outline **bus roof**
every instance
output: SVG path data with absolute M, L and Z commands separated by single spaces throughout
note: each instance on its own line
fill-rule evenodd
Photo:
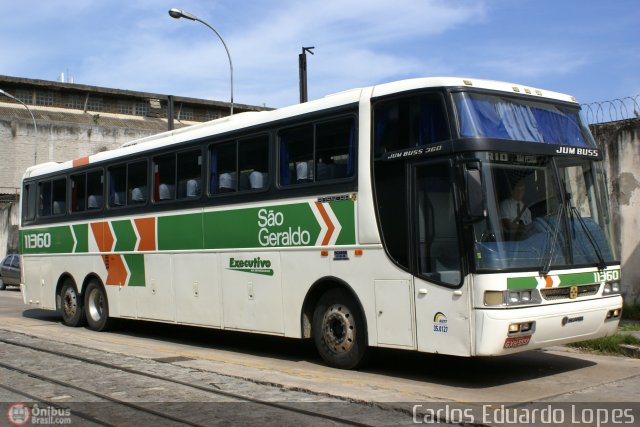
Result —
M 514 94 L 530 95 L 534 97 L 576 103 L 575 98 L 565 94 L 504 82 L 478 79 L 454 77 L 429 77 L 410 79 L 382 84 L 367 88 L 353 89 L 326 96 L 324 98 L 269 111 L 253 112 L 246 112 L 187 127 L 165 132 L 128 142 L 116 149 L 97 153 L 83 158 L 58 163 L 48 162 L 29 167 L 22 178 L 27 178 L 70 169 L 74 167 L 103 161 L 137 153 L 221 134 L 251 126 L 256 126 L 331 108 L 358 103 L 363 91 L 373 98 L 417 89 L 443 87 L 470 87 Z

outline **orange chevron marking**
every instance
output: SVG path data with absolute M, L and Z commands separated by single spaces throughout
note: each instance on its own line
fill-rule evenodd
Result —
M 88 155 L 87 156 L 76 159 L 75 158 L 72 162 L 72 166 L 74 167 L 77 167 L 89 164 L 90 162 Z
M 116 285 L 121 286 L 126 284 L 128 274 L 121 255 L 102 255 L 103 262 L 108 273 L 105 283 L 107 285 Z M 115 240 L 110 228 L 108 222 L 98 222 L 96 223 L 91 223 L 91 228 L 99 250 L 101 252 L 111 252 Z
M 124 262 L 122 255 L 103 255 L 103 261 L 108 272 L 105 284 L 108 285 L 112 285 L 121 286 L 126 285 L 128 274 Z
M 95 223 L 91 223 L 91 228 L 99 250 L 101 252 L 110 252 L 113 246 L 114 238 L 109 227 L 107 222 L 99 222 Z
M 551 288 L 553 285 L 553 279 L 549 276 L 544 276 L 545 281 L 546 283 L 545 287 L 547 288 Z
M 154 216 L 149 218 L 143 218 L 135 219 L 134 221 L 140 237 L 140 241 L 138 245 L 137 251 L 156 251 L 156 233 L 155 220 Z
M 335 226 L 331 221 L 322 203 L 320 202 L 315 202 L 316 206 L 318 209 L 324 221 L 328 228 L 327 232 L 325 235 L 321 244 L 323 246 L 327 246 L 330 241 L 332 235 L 335 230 Z

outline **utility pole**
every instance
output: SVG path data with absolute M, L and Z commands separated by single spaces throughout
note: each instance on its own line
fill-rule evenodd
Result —
M 307 102 L 308 98 L 307 83 L 307 66 L 306 53 L 314 54 L 313 49 L 316 47 L 302 47 L 302 52 L 299 56 L 299 71 L 300 99 L 300 103 Z

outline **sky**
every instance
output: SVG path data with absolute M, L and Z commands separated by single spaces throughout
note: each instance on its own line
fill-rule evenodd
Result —
M 573 95 L 582 103 L 640 95 L 640 2 L 633 0 L 200 0 L 0 0 L 0 75 L 57 81 L 62 73 L 76 83 L 103 87 L 224 101 L 230 100 L 229 62 L 221 41 L 200 22 L 169 18 L 168 10 L 174 7 L 191 13 L 215 28 L 228 45 L 234 68 L 234 102 L 276 108 L 299 102 L 298 56 L 303 46 L 315 46 L 314 55 L 307 55 L 309 100 L 345 90 L 415 77 L 454 76 L 501 80 Z

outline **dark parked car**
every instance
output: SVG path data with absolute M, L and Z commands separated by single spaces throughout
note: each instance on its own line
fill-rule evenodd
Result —
M 21 280 L 20 255 L 16 254 L 8 254 L 5 258 L 0 265 L 0 290 L 4 290 L 8 285 L 19 286 Z

